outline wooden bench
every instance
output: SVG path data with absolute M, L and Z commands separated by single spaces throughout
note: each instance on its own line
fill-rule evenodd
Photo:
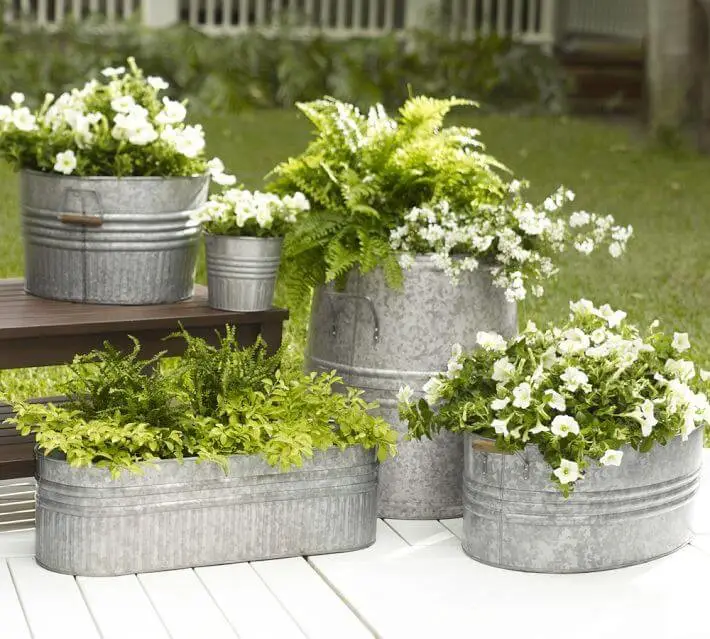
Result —
M 22 280 L 0 280 L 0 369 L 57 365 L 70 363 L 76 354 L 82 354 L 101 347 L 106 340 L 118 348 L 129 349 L 133 346 L 129 336 L 133 336 L 140 340 L 142 353 L 150 357 L 164 350 L 170 355 L 181 355 L 185 343 L 179 339 L 164 341 L 165 337 L 177 330 L 180 324 L 192 334 L 216 344 L 218 332 L 229 324 L 236 325 L 238 341 L 245 346 L 252 344 L 260 334 L 272 352 L 281 346 L 283 322 L 288 316 L 287 310 L 279 309 L 250 313 L 220 311 L 207 307 L 207 289 L 197 285 L 193 298 L 179 303 L 149 306 L 113 306 L 80 304 L 41 299 L 25 294 Z M 12 426 L 1 423 L 13 414 L 8 405 L 0 405 L 0 480 L 29 477 L 36 472 L 32 438 L 19 436 Z

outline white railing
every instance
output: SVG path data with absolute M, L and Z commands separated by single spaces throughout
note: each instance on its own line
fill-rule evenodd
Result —
M 5 0 L 5 22 L 22 19 L 51 28 L 67 20 L 79 22 L 98 17 L 112 23 L 139 15 L 143 24 L 152 27 L 162 27 L 183 22 L 211 34 L 236 34 L 253 28 L 269 32 L 287 22 L 294 34 L 320 32 L 332 37 L 375 36 L 407 29 L 430 27 L 442 18 L 450 29 L 452 37 L 473 38 L 480 34 L 498 33 L 524 42 L 549 46 L 553 45 L 556 0 L 141 0 L 15 0 Z
M 625 38 L 641 40 L 645 37 L 647 29 L 647 0 L 562 0 L 568 3 L 566 10 L 565 31 L 570 34 L 576 34 Z

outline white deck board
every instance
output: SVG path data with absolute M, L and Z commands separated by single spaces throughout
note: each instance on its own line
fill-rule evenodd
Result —
M 172 639 L 233 639 L 238 636 L 192 569 L 140 574 L 138 578 L 168 631 Z
M 9 569 L 5 560 L 0 559 L 0 637 L 4 638 L 23 639 L 31 639 L 30 632 L 25 619 L 24 613 L 17 595 Z
M 0 533 L 0 557 L 8 558 L 12 557 L 33 556 L 35 547 L 35 529 L 21 531 L 5 532 Z
M 372 635 L 369 631 L 348 607 L 308 563 L 303 558 L 293 558 L 252 563 L 254 568 L 269 588 L 279 599 L 309 639 L 371 639 Z
M 385 519 L 385 521 L 390 527 L 410 545 L 414 546 L 429 545 L 434 545 L 453 540 L 457 541 L 455 537 L 450 530 L 443 526 L 440 522 L 435 520 L 429 521 Z
M 99 633 L 73 576 L 50 572 L 38 566 L 33 558 L 23 557 L 7 560 L 33 639 L 58 639 L 58 624 L 70 622 L 71 639 L 99 639 Z
M 301 639 L 305 636 L 277 599 L 268 588 L 251 565 L 245 563 L 201 568 L 195 569 L 196 573 L 241 639 L 270 639 L 274 637 L 282 637 L 286 639 Z
M 453 535 L 459 539 L 463 537 L 463 518 L 458 518 L 456 519 L 440 520 L 440 523 L 450 531 L 451 531 Z
M 169 639 L 169 635 L 146 593 L 135 575 L 101 578 L 93 577 L 80 577 L 76 579 L 103 639 L 123 639 L 127 637 L 134 639 Z M 130 610 L 130 615 L 124 612 Z

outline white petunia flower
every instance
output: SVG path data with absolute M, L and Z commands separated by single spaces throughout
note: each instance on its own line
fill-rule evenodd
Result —
M 706 381 L 710 380 L 710 371 L 705 370 L 701 368 L 699 372 L 701 380 L 705 382 Z
M 411 387 L 407 385 L 402 385 L 397 394 L 397 401 L 402 404 L 409 404 L 412 397 L 414 393 Z
M 596 313 L 596 309 L 591 301 L 585 299 L 581 299 L 576 302 L 570 302 L 570 308 L 573 314 L 581 316 L 591 315 Z
M 168 125 L 171 124 L 179 124 L 183 122 L 187 115 L 187 111 L 184 105 L 179 102 L 171 100 L 167 97 L 163 97 L 162 101 L 164 106 L 162 110 L 157 115 L 155 119 L 160 124 Z
M 510 422 L 511 417 L 504 419 L 496 419 L 492 420 L 491 425 L 495 430 L 496 434 L 507 436 L 510 434 L 507 427 L 509 420 Z
M 582 241 L 576 241 L 574 244 L 575 249 L 580 253 L 587 255 L 591 254 L 594 250 L 595 246 L 593 239 L 588 238 Z
M 531 403 L 531 386 L 527 382 L 523 382 L 512 390 L 513 398 L 514 396 L 513 406 L 524 409 L 528 408 Z
M 565 399 L 561 394 L 556 391 L 552 389 L 547 389 L 544 394 L 548 397 L 547 402 L 550 407 L 559 412 L 564 412 L 566 409 L 566 403 Z
M 573 483 L 579 479 L 579 468 L 577 463 L 569 460 L 562 459 L 559 468 L 554 470 L 553 474 L 557 477 L 561 484 Z
M 12 116 L 12 122 L 17 129 L 24 132 L 29 132 L 34 131 L 37 127 L 37 122 L 35 117 L 26 106 L 21 108 L 14 110 Z
M 560 377 L 564 384 L 564 388 L 573 393 L 580 389 L 581 389 L 585 392 L 591 392 L 591 387 L 588 383 L 588 376 L 581 370 L 575 367 L 568 367 Z
M 618 242 L 612 242 L 609 246 L 608 250 L 610 255 L 615 259 L 621 257 L 624 251 L 623 245 Z
M 144 146 L 153 142 L 158 139 L 159 135 L 153 126 L 149 124 L 145 125 L 128 132 L 127 138 L 130 143 L 137 146 Z
M 478 331 L 476 338 L 477 344 L 481 346 L 484 350 L 491 351 L 505 351 L 507 347 L 506 341 L 502 336 L 495 332 Z
M 600 459 L 600 464 L 606 466 L 620 466 L 622 459 L 623 455 L 623 451 L 619 450 L 608 449 Z
M 569 220 L 569 225 L 571 228 L 575 228 L 583 226 L 589 223 L 591 218 L 589 213 L 585 211 L 578 211 L 571 214 Z
M 536 426 L 531 429 L 530 428 L 529 434 L 535 434 L 543 432 L 549 432 L 550 428 L 544 425 L 538 421 L 536 425 Z
M 137 105 L 133 96 L 129 95 L 125 95 L 114 98 L 111 102 L 111 107 L 115 112 L 120 113 L 128 113 L 134 110 Z
M 679 333 L 675 332 L 673 337 L 672 346 L 673 349 L 678 352 L 683 352 L 691 348 L 689 340 L 688 333 Z
M 594 330 L 590 335 L 591 341 L 595 344 L 599 344 L 605 341 L 607 337 L 606 329 L 602 327 Z
M 164 90 L 169 88 L 169 84 L 162 78 L 157 76 L 148 76 L 146 80 L 151 87 L 157 91 Z
M 192 126 L 187 126 L 181 131 L 178 130 L 174 141 L 174 146 L 177 151 L 186 157 L 193 158 L 197 157 L 203 150 L 205 146 L 204 132 L 200 124 Z
M 70 175 L 76 169 L 77 161 L 75 154 L 71 149 L 57 154 L 54 166 L 54 170 L 65 175 Z
M 646 399 L 630 413 L 627 416 L 634 418 L 640 423 L 642 431 L 642 435 L 646 437 L 650 436 L 654 426 L 658 423 L 654 413 L 654 404 L 651 400 Z
M 124 74 L 126 70 L 124 66 L 118 67 L 107 67 L 101 71 L 102 75 L 110 78 L 117 77 Z
M 426 402 L 430 405 L 436 404 L 436 403 L 440 398 L 443 385 L 443 381 L 438 377 L 433 377 L 423 386 Z
M 675 360 L 670 358 L 666 361 L 664 369 L 676 378 L 685 381 L 689 381 L 695 377 L 695 371 L 694 362 L 687 360 Z
M 559 352 L 564 355 L 568 355 L 580 353 L 586 350 L 590 345 L 590 338 L 580 329 L 575 328 L 564 331 L 561 336 L 562 340 L 558 346 Z
M 25 96 L 23 93 L 19 92 L 13 92 L 10 97 L 11 101 L 15 106 L 19 106 L 23 104 L 25 101 Z
M 495 411 L 500 411 L 504 409 L 510 402 L 509 396 L 504 398 L 497 398 L 491 402 L 491 409 Z
M 549 369 L 553 367 L 557 362 L 559 358 L 557 356 L 557 351 L 555 347 L 551 346 L 542 354 L 541 358 L 541 362 L 544 369 Z
M 494 362 L 493 367 L 492 379 L 497 382 L 504 384 L 508 382 L 513 376 L 515 372 L 515 365 L 509 361 L 508 357 L 504 357 Z
M 610 328 L 614 328 L 620 325 L 627 315 L 624 311 L 617 310 L 617 311 L 612 310 L 608 303 L 599 308 L 596 314 L 600 317 L 606 320 Z
M 552 420 L 551 427 L 551 433 L 557 436 L 563 438 L 570 434 L 579 434 L 580 430 L 579 424 L 573 417 L 566 415 L 558 415 Z

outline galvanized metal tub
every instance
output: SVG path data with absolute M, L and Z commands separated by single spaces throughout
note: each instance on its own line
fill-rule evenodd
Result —
M 301 468 L 285 473 L 271 467 L 257 456 L 234 456 L 229 458 L 229 475 L 214 463 L 198 463 L 195 459 L 158 461 L 154 467 L 146 466 L 144 475 L 124 473 L 114 481 L 106 469 L 72 467 L 61 459 L 39 456 L 35 548 L 38 563 L 52 571 L 76 575 L 107 576 L 285 557 L 349 551 L 369 546 L 375 541 L 377 465 L 374 452 L 355 447 L 342 451 L 334 449 L 318 453 Z
M 25 249 L 25 284 L 27 292 L 40 297 L 89 303 L 130 305 L 170 303 L 192 296 L 196 260 L 199 247 L 200 225 L 191 219 L 191 213 L 205 203 L 209 184 L 209 176 L 161 178 L 74 177 L 24 170 L 21 174 L 21 200 Z
M 273 303 L 275 285 L 281 257 L 282 238 L 264 238 L 223 236 L 207 234 L 205 237 L 209 304 L 213 308 L 232 311 L 258 311 L 271 309 Z
M 410 270 L 406 271 L 403 291 L 387 287 L 381 269 L 365 275 L 352 271 L 342 293 L 329 286 L 316 291 L 312 309 L 306 365 L 309 370 L 328 371 L 335 369 L 347 385 L 363 389 L 368 400 L 380 403 L 378 413 L 404 436 L 408 426 L 399 420 L 396 395 L 401 385 L 408 384 L 421 396 L 423 386 L 431 376 L 446 368 L 452 344 L 459 343 L 466 349 L 474 349 L 478 330 L 497 331 L 506 336 L 513 336 L 517 329 L 516 307 L 506 301 L 502 290 L 493 286 L 489 269 L 463 274 L 457 287 L 452 285 L 447 275 L 432 263 L 430 256 L 419 256 Z M 460 517 L 462 513 L 463 437 L 444 431 L 431 441 L 400 441 L 396 458 L 386 461 L 380 468 L 378 513 L 383 517 L 406 519 L 435 519 Z
M 626 446 L 621 467 L 592 465 L 566 501 L 549 479 L 552 471 L 535 446 L 528 446 L 519 456 L 490 452 L 489 441 L 467 434 L 464 484 L 465 506 L 463 532 L 463 547 L 466 553 L 479 561 L 499 567 L 531 572 L 570 573 L 605 570 L 637 564 L 671 553 L 689 542 L 692 535 L 690 524 L 694 496 L 699 485 L 702 460 L 703 434 L 700 428 L 685 443 L 678 438 L 645 454 Z

